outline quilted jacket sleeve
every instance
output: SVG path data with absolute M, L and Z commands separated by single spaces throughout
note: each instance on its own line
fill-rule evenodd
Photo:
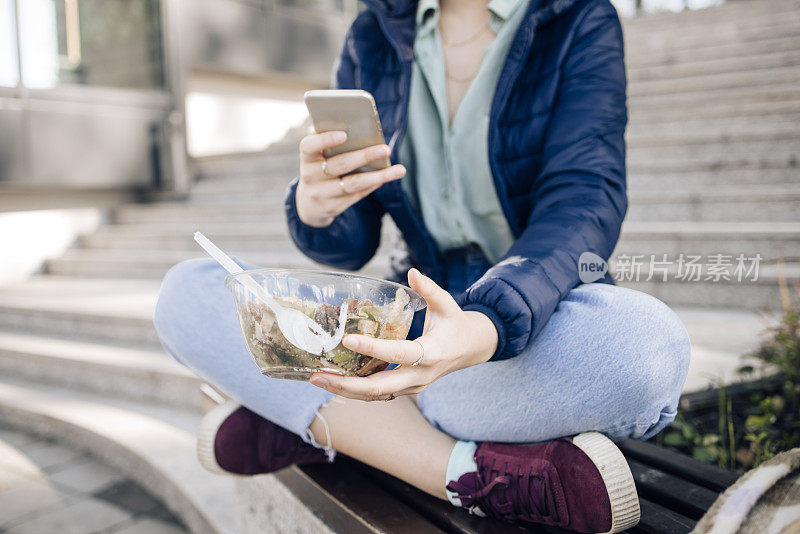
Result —
M 562 298 L 580 282 L 577 264 L 582 252 L 592 252 L 607 260 L 613 251 L 627 207 L 625 172 L 626 79 L 624 70 L 622 32 L 616 11 L 606 2 L 597 2 L 584 13 L 563 64 L 561 83 L 544 142 L 542 170 L 533 183 L 532 191 L 534 206 L 525 229 L 502 260 L 459 297 L 459 302 L 465 310 L 478 310 L 488 315 L 498 329 L 500 341 L 492 360 L 511 358 L 522 352 L 547 323 Z
M 307 225 L 301 221 L 298 215 L 295 202 L 298 178 L 295 178 L 288 186 L 284 204 L 290 236 L 299 249 L 314 261 L 341 269 L 357 270 L 364 266 L 374 255 L 379 245 L 383 208 L 372 195 L 366 197 L 344 211 L 327 227 L 318 228 Z M 352 31 L 348 31 L 338 62 L 334 67 L 334 80 L 336 88 L 355 88 L 355 66 L 349 52 Z

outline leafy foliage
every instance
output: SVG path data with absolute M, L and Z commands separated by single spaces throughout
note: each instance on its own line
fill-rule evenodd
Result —
M 762 378 L 762 388 L 741 398 L 731 398 L 724 387 L 720 387 L 716 413 L 680 413 L 661 439 L 663 445 L 687 452 L 697 459 L 729 469 L 744 470 L 757 466 L 779 452 L 800 446 L 800 312 L 787 309 L 778 325 L 768 330 L 768 338 L 751 357 L 758 361 L 758 366 L 768 368 L 773 371 L 768 378 Z M 752 375 L 758 370 L 755 365 L 745 365 L 738 370 L 741 374 Z

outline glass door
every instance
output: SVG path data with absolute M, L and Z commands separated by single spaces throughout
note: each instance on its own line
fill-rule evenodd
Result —
M 162 89 L 164 82 L 159 0 L 18 0 L 23 86 L 33 89 L 48 89 L 66 85 L 78 85 L 135 89 Z

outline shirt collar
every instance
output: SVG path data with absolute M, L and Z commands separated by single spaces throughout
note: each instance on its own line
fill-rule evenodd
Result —
M 417 34 L 423 34 L 433 30 L 438 23 L 439 13 L 439 0 L 419 0 L 416 13 Z M 525 0 L 490 0 L 487 5 L 487 9 L 493 14 L 493 28 L 496 32 L 505 23 L 522 3 Z
M 416 13 L 416 23 L 418 34 L 423 34 L 433 30 L 438 23 L 439 11 L 439 0 L 419 0 Z
M 487 7 L 503 23 L 507 22 L 510 17 L 523 2 L 523 0 L 490 0 Z

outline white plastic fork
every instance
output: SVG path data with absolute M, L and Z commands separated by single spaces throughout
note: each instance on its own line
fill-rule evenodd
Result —
M 281 306 L 264 287 L 259 284 L 249 275 L 238 276 L 237 280 L 266 305 L 275 315 L 278 326 L 282 334 L 287 340 L 298 348 L 312 354 L 319 355 L 324 351 L 329 352 L 338 345 L 343 337 L 347 315 L 347 306 L 342 306 L 340 311 L 339 324 L 333 336 L 329 334 L 315 321 L 298 310 Z M 200 232 L 194 232 L 194 240 L 231 275 L 239 275 L 245 271 L 219 248 Z

